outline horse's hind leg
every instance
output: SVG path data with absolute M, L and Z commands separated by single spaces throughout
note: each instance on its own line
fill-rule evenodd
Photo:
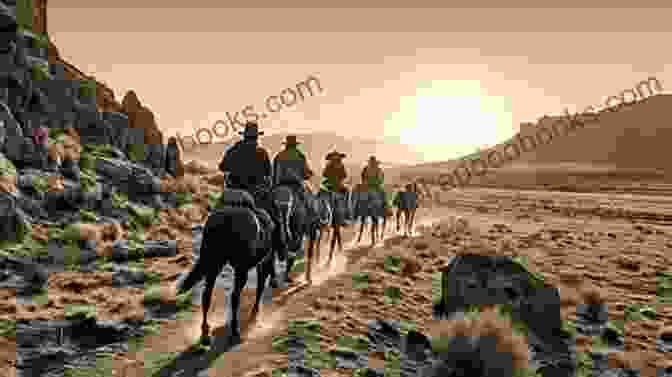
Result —
M 247 271 L 239 268 L 235 270 L 234 288 L 231 297 L 231 323 L 232 335 L 234 339 L 240 339 L 240 323 L 239 319 L 240 309 L 240 298 L 242 290 L 246 284 L 247 280 Z
M 271 255 L 268 256 L 266 261 L 260 263 L 257 273 L 257 280 L 256 299 L 255 303 L 253 307 L 252 314 L 256 315 L 258 312 L 261 299 L 263 293 L 266 285 L 267 278 L 271 275 L 274 268 L 274 261 L 272 252 L 271 250 Z
M 362 216 L 361 220 L 359 236 L 358 235 L 357 243 L 360 243 L 362 238 L 363 233 L 366 219 L 363 217 Z
M 319 265 L 321 254 L 321 241 L 323 237 L 323 233 L 326 231 L 326 227 L 325 227 L 320 224 L 317 232 L 317 236 L 315 252 L 315 263 Z
M 333 232 L 332 238 L 333 237 L 335 237 L 337 240 L 339 246 L 339 250 L 342 252 L 343 251 L 342 238 L 341 229 L 341 225 L 335 224 L 332 230 Z
M 313 255 L 315 243 L 315 234 L 311 234 L 311 235 L 307 252 L 307 263 L 305 263 L 306 273 L 306 282 L 309 284 L 313 283 L 312 282 L 312 271 Z
M 375 245 L 376 241 L 376 233 L 378 226 L 378 224 L 377 219 L 376 219 L 372 217 L 371 225 L 370 226 L 371 244 L 374 245 Z
M 207 317 L 210 307 L 212 296 L 213 289 L 215 284 L 218 272 L 209 274 L 206 278 L 205 288 L 202 293 L 202 311 L 203 315 L 202 328 L 202 332 L 201 336 L 200 343 L 207 346 L 210 345 L 210 339 L 209 332 L 210 328 L 208 324 Z
M 398 208 L 396 212 L 396 231 L 399 232 L 400 230 L 400 223 L 402 212 L 401 208 Z
M 333 259 L 333 255 L 336 244 L 338 241 L 339 246 L 341 246 L 340 233 L 340 229 L 338 225 L 334 224 L 332 226 L 332 233 L 330 249 L 328 260 L 328 264 L 329 262 L 330 264 Z

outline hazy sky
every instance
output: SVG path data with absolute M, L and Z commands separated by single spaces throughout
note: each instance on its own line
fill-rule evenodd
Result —
M 331 130 L 343 135 L 394 140 L 413 145 L 427 161 L 448 159 L 472 152 L 478 145 L 489 145 L 510 137 L 522 121 L 533 121 L 545 114 L 560 114 L 565 107 L 572 111 L 603 104 L 606 96 L 615 95 L 652 75 L 658 78 L 664 86 L 672 86 L 672 8 L 620 9 L 492 9 L 442 8 L 407 9 L 337 8 L 328 9 L 208 8 L 165 8 L 177 2 L 165 1 L 157 8 L 123 8 L 124 1 L 116 1 L 117 8 L 90 8 L 50 4 L 48 20 L 51 37 L 67 60 L 111 87 L 120 101 L 126 91 L 133 88 L 144 103 L 154 111 L 160 127 L 169 135 L 177 131 L 191 135 L 196 127 L 207 127 L 250 104 L 263 111 L 265 99 L 313 75 L 320 80 L 324 92 L 271 115 L 260 123 L 265 129 L 286 131 Z

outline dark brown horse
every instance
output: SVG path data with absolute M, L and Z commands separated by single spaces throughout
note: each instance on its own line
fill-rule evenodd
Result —
M 404 221 L 404 236 L 408 237 L 412 235 L 418 204 L 419 191 L 417 183 L 410 183 L 405 185 L 405 191 L 400 191 L 395 201 L 395 204 L 398 209 L 396 215 L 396 229 L 398 233 L 400 230 L 400 221 L 403 214 Z
M 291 282 L 288 275 L 292 268 L 298 255 L 304 249 L 304 239 L 308 238 L 309 244 L 306 254 L 306 281 L 309 285 L 312 281 L 312 267 L 314 260 L 315 247 L 321 238 L 321 230 L 332 222 L 332 210 L 328 201 L 312 193 L 308 193 L 310 203 L 298 202 L 293 191 L 289 186 L 280 185 L 274 188 L 271 193 L 275 208 L 278 208 L 278 216 L 283 224 L 287 224 L 290 235 L 286 248 L 280 252 L 282 261 L 287 257 L 287 266 L 285 278 L 288 282 Z
M 210 345 L 209 330 L 207 316 L 210 306 L 213 289 L 217 278 L 227 263 L 234 269 L 234 287 L 231 298 L 231 322 L 232 334 L 235 339 L 240 339 L 239 315 L 241 291 L 247 283 L 249 270 L 257 267 L 257 286 L 256 299 L 252 312 L 253 317 L 257 314 L 261 297 L 268 277 L 275 277 L 273 244 L 278 240 L 278 232 L 276 227 L 264 228 L 260 220 L 252 209 L 239 206 L 228 206 L 224 205 L 210 214 L 205 225 L 199 259 L 183 281 L 177 283 L 177 293 L 181 294 L 188 291 L 205 277 L 205 288 L 202 294 L 202 309 L 203 315 L 201 344 Z
M 382 237 L 379 231 L 379 221 L 385 220 L 385 199 L 384 192 L 370 191 L 366 185 L 359 183 L 353 190 L 352 197 L 355 214 L 356 219 L 360 222 L 360 231 L 358 236 L 357 243 L 361 243 L 364 227 L 369 218 L 371 221 L 370 229 L 371 233 L 371 245 L 375 245 Z
M 343 251 L 341 228 L 347 224 L 352 204 L 352 195 L 348 192 L 340 192 L 320 191 L 317 196 L 330 205 L 332 216 L 329 224 L 322 223 L 320 227 L 320 235 L 318 239 L 317 254 L 317 259 L 319 262 L 320 241 L 323 235 L 331 231 L 331 242 L 328 263 L 332 261 L 335 248 L 337 243 L 341 252 Z

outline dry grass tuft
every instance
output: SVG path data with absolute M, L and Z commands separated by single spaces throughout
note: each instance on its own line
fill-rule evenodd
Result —
M 528 368 L 528 360 L 529 356 L 528 343 L 526 337 L 515 332 L 509 318 L 504 317 L 497 313 L 496 308 L 490 307 L 481 311 L 478 317 L 447 321 L 438 329 L 438 338 L 448 340 L 457 337 L 462 337 L 476 339 L 485 339 L 490 338 L 495 340 L 495 349 L 500 356 L 505 356 L 507 360 L 510 360 L 514 369 L 524 369 Z M 450 348 L 444 351 L 450 354 Z

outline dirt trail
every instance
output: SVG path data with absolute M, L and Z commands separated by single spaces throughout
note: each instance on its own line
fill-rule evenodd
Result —
M 241 299 L 241 328 L 242 344 L 231 348 L 226 339 L 229 331 L 224 322 L 228 321 L 226 295 L 222 288 L 215 288 L 208 318 L 213 332 L 213 344 L 208 356 L 201 353 L 192 353 L 187 350 L 199 339 L 202 314 L 199 306 L 195 306 L 189 318 L 167 321 L 161 326 L 160 334 L 145 336 L 142 354 L 128 354 L 122 356 L 125 372 L 121 375 L 130 377 L 141 371 L 143 361 L 148 357 L 153 358 L 161 354 L 187 351 L 178 356 L 176 361 L 164 369 L 167 375 L 179 375 L 180 371 L 184 373 L 194 374 L 205 369 L 221 367 L 227 370 L 226 375 L 230 375 L 232 364 L 237 366 L 236 370 L 244 371 L 249 369 L 247 355 L 255 354 L 263 358 L 265 351 L 254 351 L 259 349 L 259 343 L 265 349 L 269 343 L 270 336 L 286 334 L 288 309 L 300 297 L 307 297 L 312 295 L 329 281 L 346 275 L 353 262 L 348 254 L 356 250 L 370 250 L 370 243 L 366 229 L 362 239 L 361 246 L 356 244 L 358 226 L 344 230 L 344 253 L 335 251 L 333 260 L 327 266 L 328 246 L 323 240 L 320 254 L 321 262 L 313 267 L 312 286 L 307 286 L 304 282 L 305 274 L 296 274 L 300 283 L 284 288 L 272 289 L 272 303 L 262 305 L 257 318 L 250 322 L 248 317 L 254 300 L 255 289 L 244 288 Z M 420 209 L 416 218 L 416 227 L 429 226 L 454 212 L 444 209 Z M 397 235 L 392 232 L 393 224 L 388 224 L 384 240 L 389 240 Z M 384 242 L 379 242 L 375 247 L 381 246 Z M 221 375 L 217 372 L 213 375 Z
M 313 267 L 312 287 L 319 287 L 328 281 L 347 272 L 348 264 L 348 258 L 345 253 L 335 252 L 333 259 L 328 265 L 323 257 L 321 263 Z M 249 342 L 267 335 L 274 329 L 278 329 L 278 325 L 281 324 L 286 326 L 286 322 L 281 322 L 281 320 L 286 319 L 286 307 L 280 307 L 271 312 L 261 313 L 253 326 L 248 331 L 245 337 Z M 416 227 L 431 226 L 442 219 L 434 216 L 430 217 L 426 216 L 416 223 Z M 384 246 L 384 242 L 399 235 L 389 232 L 389 228 L 381 241 L 377 243 L 374 247 L 380 247 Z M 344 252 L 352 251 L 358 247 L 356 240 L 351 240 L 344 245 Z M 415 230 L 413 235 L 418 234 Z M 327 249 L 324 245 L 322 249 Z

